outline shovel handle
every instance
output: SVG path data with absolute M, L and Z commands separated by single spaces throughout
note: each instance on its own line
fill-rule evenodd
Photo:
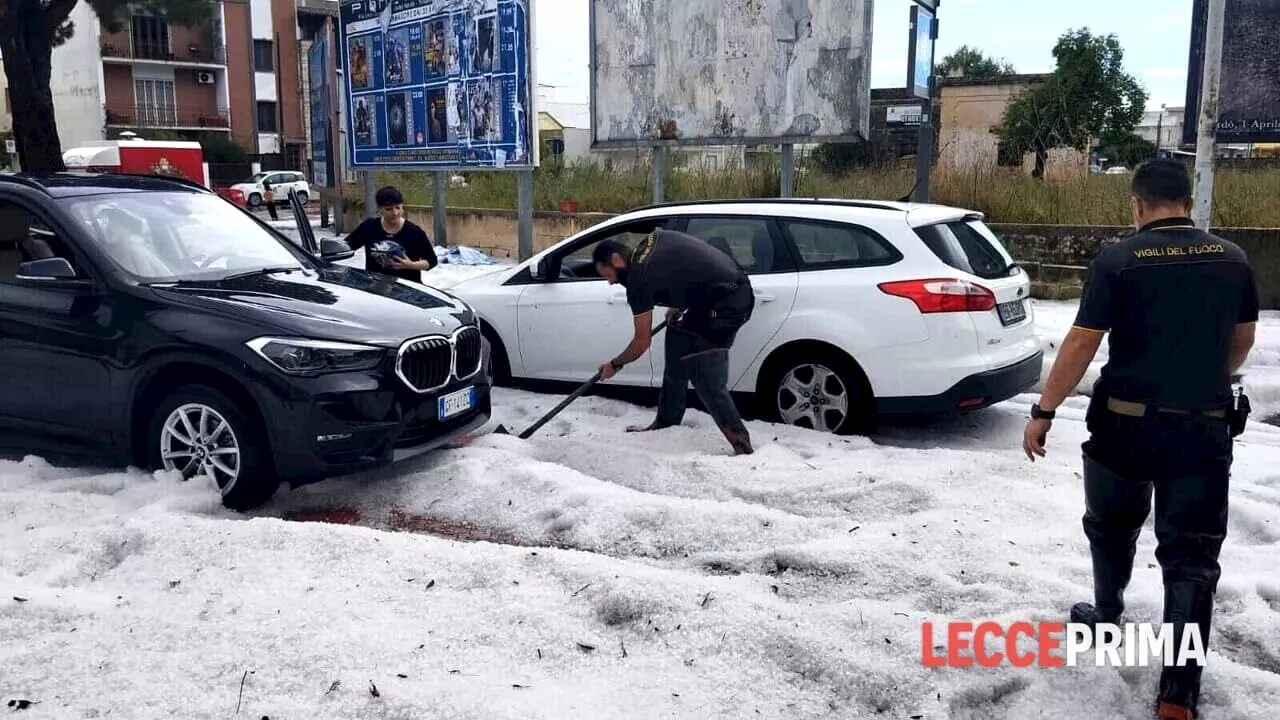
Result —
M 601 380 L 601 374 L 598 370 L 593 376 L 564 399 L 550 411 L 518 436 L 521 439 L 527 439 L 539 429 L 561 412 L 570 404 L 587 392 Z M 664 321 L 653 329 L 651 337 L 655 336 L 665 328 L 668 323 Z

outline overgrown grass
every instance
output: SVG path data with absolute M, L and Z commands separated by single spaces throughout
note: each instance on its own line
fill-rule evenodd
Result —
M 1039 224 L 1126 225 L 1130 223 L 1128 176 L 1092 175 L 1038 180 L 1005 168 L 952 169 L 935 167 L 931 185 L 931 201 L 985 212 L 990 222 Z M 610 170 L 594 165 L 538 168 L 534 176 L 534 210 L 554 212 L 562 201 L 576 201 L 580 212 L 622 212 L 652 202 L 649 168 Z M 1214 205 L 1214 225 L 1220 227 L 1280 227 L 1280 171 L 1223 169 L 1217 172 Z M 709 172 L 690 170 L 669 170 L 666 180 L 666 199 L 674 200 L 777 197 L 780 185 L 777 167 Z M 802 170 L 796 175 L 796 196 L 894 200 L 910 193 L 915 182 L 913 169 L 868 169 L 840 177 Z M 448 189 L 449 207 L 516 209 L 517 202 L 516 175 L 502 172 L 466 173 L 467 186 Z M 409 204 L 430 206 L 432 199 L 431 173 L 385 173 L 378 181 L 400 187 Z M 347 195 L 355 203 L 361 197 L 359 187 L 350 187 Z

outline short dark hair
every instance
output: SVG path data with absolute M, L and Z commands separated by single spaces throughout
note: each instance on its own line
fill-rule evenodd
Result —
M 1135 169 L 1131 183 L 1131 193 L 1148 205 L 1157 206 L 1166 206 L 1171 205 L 1186 206 L 1192 202 L 1192 181 L 1186 168 L 1182 163 L 1168 159 L 1157 159 L 1142 163 Z
M 400 191 L 396 188 L 392 186 L 385 186 L 378 190 L 375 195 L 375 202 L 378 207 L 386 207 L 404 204 L 404 198 Z
M 612 257 L 616 254 L 620 255 L 625 259 L 631 251 L 628 247 L 619 242 L 611 240 L 604 240 L 597 244 L 594 249 L 592 256 L 594 264 L 598 265 L 611 263 Z

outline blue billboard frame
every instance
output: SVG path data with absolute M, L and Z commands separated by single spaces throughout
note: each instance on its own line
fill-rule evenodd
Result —
M 344 69 L 343 92 L 347 101 L 347 167 L 356 170 L 527 170 L 539 165 L 534 60 L 532 0 L 343 0 L 340 7 L 339 39 Z
M 910 28 L 907 88 L 914 98 L 931 99 L 933 87 L 935 43 L 938 36 L 937 29 L 936 9 L 928 9 L 922 5 L 913 5 L 910 9 Z

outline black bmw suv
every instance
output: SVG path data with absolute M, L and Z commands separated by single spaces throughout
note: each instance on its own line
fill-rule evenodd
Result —
M 157 177 L 62 173 L 42 176 L 0 175 L 0 433 L 94 454 L 106 460 L 212 479 L 229 509 L 248 510 L 268 500 L 282 481 L 295 486 L 392 462 L 440 446 L 483 425 L 491 416 L 489 351 L 471 307 L 442 291 L 334 263 L 353 254 L 341 240 L 326 240 L 312 253 L 198 184 Z

